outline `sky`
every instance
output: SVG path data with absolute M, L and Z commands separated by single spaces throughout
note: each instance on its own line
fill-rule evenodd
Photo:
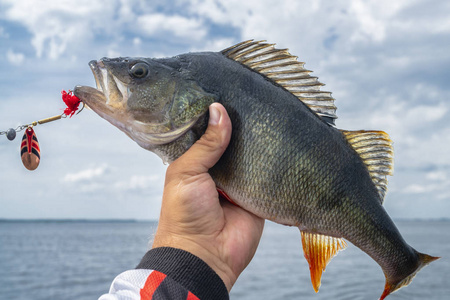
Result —
M 63 113 L 64 106 L 60 93 L 77 85 L 96 85 L 87 63 L 93 59 L 122 56 L 168 57 L 187 52 L 204 51 L 219 51 L 243 40 L 254 39 L 276 43 L 278 48 L 288 48 L 325 85 L 322 90 L 331 91 L 338 107 L 336 127 L 349 130 L 385 130 L 394 142 L 395 159 L 394 176 L 389 178 L 385 207 L 392 218 L 450 218 L 450 124 L 447 116 L 450 110 L 450 2 L 437 0 L 301 1 L 278 0 L 220 1 L 213 0 L 131 1 L 119 0 L 74 1 L 50 0 L 0 0 L 0 131 Z M 166 166 L 156 155 L 143 149 L 117 129 L 91 111 L 85 109 L 79 115 L 34 127 L 41 149 L 41 163 L 37 170 L 30 172 L 23 167 L 19 150 L 22 131 L 13 142 L 0 135 L 0 218 L 158 219 Z

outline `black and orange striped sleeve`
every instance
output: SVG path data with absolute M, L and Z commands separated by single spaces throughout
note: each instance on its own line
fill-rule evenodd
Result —
M 224 283 L 220 278 L 204 261 L 188 252 L 174 248 L 164 247 L 150 250 L 141 261 L 135 270 L 129 270 L 117 276 L 111 286 L 109 293 L 99 298 L 99 300 L 151 300 L 185 300 L 212 299 L 216 300 L 229 299 L 229 295 Z

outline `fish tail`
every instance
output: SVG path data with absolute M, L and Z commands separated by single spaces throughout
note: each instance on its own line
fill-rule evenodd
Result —
M 386 282 L 384 291 L 380 298 L 382 300 L 386 298 L 386 296 L 399 289 L 410 284 L 412 280 L 419 271 L 430 263 L 440 258 L 441 257 L 434 257 L 426 254 L 420 253 L 416 251 L 418 258 L 418 264 L 414 271 L 408 275 L 401 279 L 393 281 L 385 274 L 386 278 Z

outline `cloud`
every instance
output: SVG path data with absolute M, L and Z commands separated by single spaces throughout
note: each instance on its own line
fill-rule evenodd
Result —
M 140 27 L 142 32 L 148 36 L 163 36 L 169 34 L 173 34 L 174 36 L 183 40 L 189 39 L 198 41 L 204 38 L 207 33 L 206 27 L 201 20 L 194 18 L 189 18 L 178 15 L 165 15 L 161 13 L 153 13 L 155 14 L 150 14 L 139 16 L 137 20 L 138 27 Z
M 94 35 L 93 32 L 99 30 L 110 35 L 115 29 L 113 24 L 109 20 L 114 19 L 111 15 L 114 11 L 116 1 L 93 1 L 83 0 L 75 2 L 71 1 L 39 0 L 34 1 L 20 0 L 6 1 L 4 16 L 5 19 L 16 22 L 23 25 L 32 35 L 31 43 L 35 50 L 37 57 L 46 57 L 55 60 L 65 53 L 69 49 L 82 49 L 86 42 L 91 41 Z
M 391 97 L 387 97 L 378 101 L 381 102 L 379 106 L 372 114 L 356 116 L 355 119 L 366 119 L 365 122 L 370 127 L 384 126 L 384 128 L 388 128 L 396 135 L 413 135 L 417 134 L 416 130 L 422 130 L 424 127 L 429 128 L 436 128 L 448 113 L 450 109 L 450 104 L 443 101 L 436 104 L 430 103 L 425 103 L 417 105 L 411 105 L 410 101 L 400 99 L 395 96 Z
M 11 64 L 16 65 L 21 65 L 24 61 L 25 59 L 25 55 L 22 53 L 17 53 L 10 49 L 9 49 L 6 54 L 7 59 Z
M 89 0 L 74 1 L 38 0 L 34 1 L 20 0 L 2 0 L 5 1 L 3 18 L 9 21 L 17 22 L 26 28 L 32 35 L 31 42 L 37 58 L 49 58 L 55 61 L 61 57 L 70 57 L 77 56 L 88 51 L 92 52 L 93 48 L 86 45 L 99 44 L 104 47 L 105 43 L 110 54 L 120 54 L 123 49 L 123 45 L 141 46 L 141 37 L 166 38 L 171 36 L 185 42 L 191 41 L 197 42 L 201 41 L 208 35 L 208 28 L 204 23 L 202 19 L 192 15 L 186 16 L 179 14 L 160 12 L 155 12 L 153 6 L 147 6 L 137 1 L 101 0 L 93 2 Z M 137 36 L 131 38 L 127 35 L 133 31 Z M 104 50 L 103 55 L 108 54 Z M 130 40 L 124 43 L 125 39 Z
M 426 174 L 426 178 L 430 180 L 439 181 L 444 181 L 448 179 L 448 176 L 446 172 L 442 170 L 438 170 L 436 171 L 429 172 Z
M 66 184 L 72 184 L 76 185 L 74 192 L 87 193 L 99 192 L 103 194 L 108 194 L 114 197 L 120 197 L 124 196 L 129 192 L 135 192 L 147 194 L 156 192 L 161 192 L 164 183 L 162 174 L 140 175 L 142 174 L 131 174 L 137 170 L 137 168 L 130 168 L 123 170 L 124 167 L 116 164 L 112 166 L 103 163 L 102 165 L 89 168 L 72 173 L 69 173 L 64 176 L 61 181 Z
M 91 168 L 74 173 L 72 173 L 66 174 L 62 180 L 63 182 L 72 183 L 76 183 L 84 181 L 89 181 L 96 178 L 103 176 L 109 169 L 110 168 L 106 165 L 102 165 L 97 167 Z
M 133 44 L 136 46 L 138 46 L 142 44 L 142 39 L 138 38 L 140 37 L 136 37 L 134 38 L 133 39 Z
M 424 178 L 418 183 L 413 183 L 405 186 L 400 192 L 403 194 L 407 195 L 411 194 L 424 196 L 425 197 L 431 194 L 435 197 L 440 200 L 446 199 L 449 200 L 450 198 L 450 193 L 447 186 L 450 186 L 450 179 L 448 175 L 448 170 L 440 170 L 432 171 L 425 174 Z
M 59 89 L 79 84 L 95 85 L 86 62 L 105 56 L 168 56 L 191 51 L 220 50 L 246 39 L 264 39 L 298 56 L 326 86 L 321 89 L 332 91 L 338 108 L 337 127 L 347 129 L 380 129 L 389 133 L 394 142 L 395 154 L 395 176 L 388 197 L 400 197 L 398 207 L 410 207 L 408 190 L 415 192 L 417 204 L 422 198 L 435 205 L 434 199 L 446 197 L 450 170 L 450 126 L 447 121 L 450 110 L 450 58 L 448 54 L 450 42 L 450 5 L 440 0 L 394 1 L 387 0 L 349 1 L 228 0 L 179 0 L 173 1 L 153 0 L 152 5 L 136 0 L 63 1 L 49 0 L 0 0 L 0 38 L 8 43 L 0 43 L 0 63 L 4 64 L 0 88 L 5 96 L 0 103 L 0 112 L 8 112 L 7 117 L 1 115 L 2 129 L 39 117 L 53 114 L 59 107 Z M 126 155 L 138 146 L 123 141 L 117 130 L 92 113 L 85 112 L 67 123 L 74 127 L 39 126 L 39 138 L 45 150 L 45 130 L 50 129 L 58 141 L 69 139 L 74 142 L 70 149 L 62 147 L 60 151 L 68 151 L 72 157 L 82 157 L 86 163 L 73 173 L 62 167 L 45 171 L 45 161 L 63 160 L 54 148 L 51 159 L 43 156 L 40 178 L 47 178 L 55 171 L 65 187 L 76 197 L 78 192 L 97 192 L 86 195 L 86 199 L 116 196 L 127 198 L 127 193 L 161 189 L 164 169 L 149 171 L 142 167 L 124 163 L 131 158 Z M 17 167 L 12 159 L 5 173 L 0 174 L 7 185 L 22 178 L 20 160 Z M 60 195 L 59 189 L 43 179 L 38 182 L 29 175 L 29 180 L 42 195 Z M 16 190 L 5 195 L 14 204 L 27 197 Z M 24 72 L 23 68 L 8 68 L 12 62 L 33 66 Z M 139 153 L 141 161 L 148 161 L 148 153 Z M 108 162 L 108 167 L 90 162 L 104 160 Z M 1 144 L 4 153 L 11 144 Z M 410 215 L 421 215 L 418 209 Z M 68 127 L 73 135 L 66 135 Z
M 398 17 L 399 12 L 410 4 L 409 1 L 397 1 L 393 2 L 388 0 L 374 1 L 353 0 L 350 5 L 349 10 L 349 15 L 354 16 L 357 25 L 351 37 L 351 41 L 362 41 L 367 40 L 379 43 L 384 41 L 388 34 L 387 30 Z M 389 6 L 389 10 L 384 9 Z
M 121 191 L 138 190 L 149 190 L 149 189 L 154 187 L 158 187 L 162 182 L 161 176 L 157 175 L 152 175 L 148 176 L 142 175 L 133 175 L 127 180 L 122 181 L 118 181 L 113 184 L 114 188 Z
M 6 31 L 4 27 L 0 26 L 0 38 L 9 38 L 9 35 Z

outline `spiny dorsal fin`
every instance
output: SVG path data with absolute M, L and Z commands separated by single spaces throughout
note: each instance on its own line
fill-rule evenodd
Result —
M 337 238 L 320 234 L 301 231 L 302 243 L 304 255 L 309 264 L 311 280 L 315 292 L 317 293 L 321 284 L 321 276 L 327 265 L 330 261 L 340 250 L 344 250 L 347 246 L 346 242 L 341 238 Z
M 360 156 L 364 162 L 368 169 L 371 177 L 379 192 L 381 200 L 381 204 L 383 204 L 385 194 L 387 190 L 387 182 L 386 175 L 393 175 L 393 151 L 392 142 L 389 137 L 388 134 L 382 131 L 349 131 L 341 130 L 349 143 Z
M 305 64 L 297 61 L 297 57 L 290 54 L 287 49 L 276 49 L 273 44 L 268 44 L 263 41 L 257 41 L 249 40 L 235 45 L 223 50 L 222 53 L 227 57 L 243 64 L 255 71 L 264 75 L 284 88 L 293 94 L 326 122 L 333 125 L 336 118 L 336 107 L 330 92 L 320 91 L 320 88 L 323 84 L 319 82 L 317 77 L 313 77 L 308 74 L 313 71 L 306 70 L 303 66 Z

